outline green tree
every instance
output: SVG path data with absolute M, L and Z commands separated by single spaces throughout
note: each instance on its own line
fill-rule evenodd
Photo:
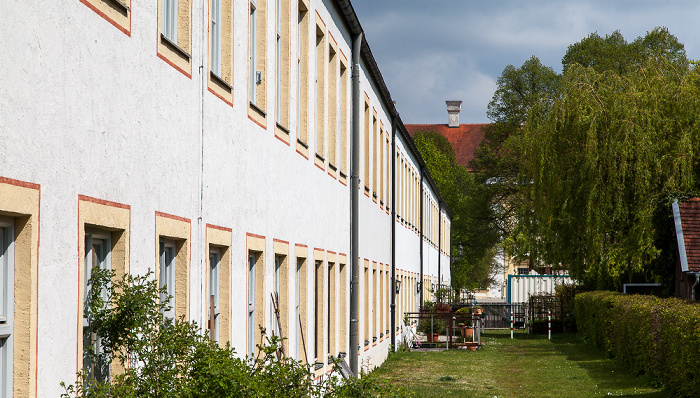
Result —
M 498 223 L 499 215 L 491 204 L 492 193 L 490 186 L 477 182 L 465 167 L 457 164 L 454 150 L 448 140 L 440 134 L 431 131 L 417 133 L 413 138 L 427 166 L 431 176 L 452 214 L 451 234 L 452 248 L 452 284 L 455 289 L 465 288 L 488 287 L 494 266 L 492 248 L 499 243 Z
M 598 288 L 615 289 L 622 283 L 642 276 L 646 279 L 657 277 L 649 274 L 649 266 L 661 251 L 655 244 L 663 232 L 654 221 L 659 207 L 670 206 L 670 198 L 678 192 L 692 192 L 698 189 L 696 176 L 700 168 L 697 154 L 700 149 L 700 79 L 696 70 L 681 61 L 683 52 L 677 48 L 667 56 L 647 56 L 631 69 L 585 68 L 577 62 L 569 65 L 562 78 L 559 95 L 553 106 L 531 108 L 524 130 L 524 153 L 527 160 L 527 171 L 524 178 L 532 182 L 527 192 L 533 208 L 525 221 L 532 234 L 537 237 L 536 254 L 546 262 L 566 266 L 574 277 Z M 675 42 L 657 39 L 667 31 L 657 29 L 635 42 Z
M 647 60 L 654 58 L 663 58 L 669 63 L 682 70 L 687 68 L 689 64 L 683 44 L 664 27 L 657 27 L 642 37 L 638 37 L 634 42 L 628 43 L 620 32 L 616 31 L 604 38 L 594 33 L 577 43 L 570 45 L 562 60 L 564 73 L 574 64 L 593 69 L 600 73 L 608 71 L 623 75 L 644 67 Z
M 484 128 L 484 139 L 480 144 L 470 165 L 475 171 L 474 176 L 478 181 L 487 186 L 492 206 L 497 210 L 498 218 L 496 225 L 507 256 L 512 256 L 519 260 L 527 260 L 531 245 L 529 234 L 520 227 L 517 221 L 521 217 L 521 213 L 529 211 L 530 205 L 521 193 L 522 182 L 520 178 L 525 165 L 522 151 L 524 135 L 523 126 L 527 119 L 528 111 L 537 104 L 543 109 L 551 106 L 555 99 L 559 78 L 552 68 L 543 65 L 537 57 L 533 56 L 518 67 L 508 64 L 497 81 L 497 88 L 488 107 L 488 116 L 494 122 Z

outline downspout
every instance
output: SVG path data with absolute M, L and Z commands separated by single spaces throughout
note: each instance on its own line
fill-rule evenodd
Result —
M 420 186 L 419 209 L 419 226 L 420 262 L 420 279 L 419 283 L 421 288 L 420 287 L 419 298 L 420 307 L 422 310 L 424 303 L 424 293 L 423 295 L 424 287 L 423 285 L 424 281 L 424 270 L 423 247 L 423 205 L 424 207 L 423 201 L 424 191 L 423 193 L 424 171 L 421 168 L 420 181 Z
M 203 20 L 201 46 L 202 45 L 200 69 L 201 84 L 200 97 L 200 151 L 199 200 L 197 226 L 199 237 L 199 245 L 204 251 L 204 255 L 200 255 L 200 275 L 205 272 L 206 263 L 205 265 L 206 249 L 204 239 L 203 223 L 204 167 L 204 100 L 207 87 L 207 71 L 208 73 L 207 57 L 203 54 L 209 54 L 207 50 L 209 19 L 207 6 L 202 3 L 202 16 Z M 200 308 L 202 319 L 201 327 L 206 330 L 207 307 L 208 299 L 205 299 Z M 200 279 L 200 297 L 205 297 L 205 279 Z
M 391 274 L 391 288 L 389 293 L 390 297 L 390 325 L 391 345 L 396 351 L 396 263 L 396 241 L 395 237 L 396 219 L 396 175 L 395 162 L 396 156 L 395 141 L 398 113 L 392 118 L 391 159 L 390 163 L 391 165 L 391 195 L 392 199 L 391 212 L 391 265 L 392 269 Z
M 352 372 L 357 378 L 359 374 L 358 359 L 359 351 L 359 290 L 358 241 L 359 231 L 358 227 L 359 201 L 358 189 L 360 185 L 359 178 L 359 138 L 360 116 L 360 86 L 359 82 L 360 56 L 363 37 L 363 32 L 354 38 L 352 60 L 352 106 L 353 112 L 352 127 L 351 165 L 350 180 L 351 202 L 351 235 L 350 250 L 351 272 L 350 303 L 350 334 L 349 345 L 350 367 Z
M 700 283 L 700 273 L 696 272 L 694 273 L 695 279 L 695 281 L 692 287 L 691 288 L 691 293 L 692 301 L 696 301 L 696 297 L 695 290 L 696 286 Z
M 442 289 L 441 276 L 441 255 L 440 251 L 441 249 L 441 226 L 442 214 L 441 212 L 442 204 L 439 200 L 438 202 L 438 206 L 439 210 L 438 215 L 438 237 L 437 241 L 438 253 L 438 289 Z

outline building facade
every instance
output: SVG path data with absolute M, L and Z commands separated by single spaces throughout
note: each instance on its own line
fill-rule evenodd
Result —
M 314 364 L 318 377 L 331 370 L 328 357 L 351 353 L 351 189 L 359 189 L 358 213 L 359 361 L 370 368 L 382 363 L 394 338 L 400 334 L 404 312 L 415 311 L 435 283 L 449 284 L 449 213 L 403 125 L 366 40 L 362 42 L 358 71 L 359 91 L 352 90 L 353 41 L 363 31 L 349 1 L 291 0 L 62 0 L 41 4 L 17 1 L 5 8 L 5 20 L 0 29 L 0 176 L 0 396 L 58 396 L 61 381 L 72 382 L 77 371 L 86 366 L 83 351 L 90 340 L 83 308 L 91 267 L 112 268 L 119 275 L 152 273 L 173 296 L 171 316 L 195 321 L 204 328 L 212 318 L 215 338 L 223 344 L 229 341 L 240 355 L 251 354 L 262 338 L 259 327 L 288 339 L 287 354 Z M 351 186 L 353 127 L 359 127 L 359 187 Z M 272 296 L 279 297 L 280 323 L 273 314 Z M 352 112 L 354 102 L 359 106 L 359 117 Z

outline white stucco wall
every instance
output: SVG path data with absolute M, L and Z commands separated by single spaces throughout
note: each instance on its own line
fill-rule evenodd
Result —
M 163 212 L 190 220 L 190 319 L 205 324 L 205 225 L 210 224 L 232 229 L 231 305 L 233 312 L 231 342 L 240 354 L 246 353 L 246 233 L 265 237 L 265 276 L 267 301 L 273 288 L 273 239 L 289 242 L 289 259 L 294 259 L 295 244 L 307 245 L 311 260 L 314 248 L 349 255 L 350 235 L 350 188 L 325 172 L 297 153 L 294 144 L 296 128 L 295 112 L 291 111 L 291 142 L 289 146 L 274 137 L 274 1 L 268 3 L 267 68 L 267 129 L 262 128 L 248 118 L 247 80 L 248 76 L 248 1 L 234 1 L 233 107 L 208 92 L 199 68 L 208 48 L 202 1 L 192 1 L 192 78 L 187 77 L 156 56 L 157 3 L 132 0 L 131 36 L 127 36 L 77 0 L 61 0 L 39 4 L 18 0 L 7 0 L 0 32 L 4 44 L 0 48 L 0 176 L 41 185 L 41 212 L 38 291 L 37 389 L 41 397 L 61 394 L 60 381 L 74 381 L 79 357 L 76 347 L 78 336 L 77 311 L 82 299 L 78 295 L 78 194 L 131 206 L 130 269 L 132 274 L 143 274 L 157 266 L 153 261 L 156 248 L 155 212 Z M 360 192 L 360 258 L 384 264 L 391 263 L 391 215 Z M 396 222 L 396 265 L 399 270 L 420 273 L 420 235 Z M 332 1 L 311 1 L 311 13 L 318 12 L 343 53 L 351 60 L 350 35 Z M 391 118 L 363 64 L 361 83 L 386 130 L 391 131 Z M 371 368 L 385 360 L 390 342 L 388 334 L 375 345 L 361 351 L 361 360 Z M 437 275 L 437 250 L 423 241 L 425 275 Z M 315 148 L 315 117 L 309 117 L 309 148 Z M 417 170 L 417 161 L 399 138 L 396 143 Z M 443 283 L 449 280 L 449 258 L 441 258 Z M 288 280 L 294 281 L 294 261 L 290 261 Z M 307 288 L 313 292 L 312 260 Z M 307 303 L 308 322 L 313 320 L 312 302 Z M 296 30 L 292 29 L 291 49 L 296 49 Z M 290 324 L 290 342 L 295 340 L 296 326 Z M 388 311 L 388 294 L 378 310 Z M 272 327 L 272 314 L 266 309 L 267 327 Z M 360 274 L 360 298 L 365 297 L 363 279 Z M 309 103 L 313 105 L 315 93 L 310 84 Z M 348 80 L 348 109 L 351 113 L 350 84 Z M 296 99 L 293 94 L 289 108 L 296 110 Z M 294 298 L 294 285 L 290 282 L 288 294 Z M 292 10 L 292 22 L 296 24 L 296 10 Z M 352 133 L 350 114 L 347 131 Z M 313 19 L 308 33 L 313 37 Z M 315 54 L 310 39 L 309 54 Z

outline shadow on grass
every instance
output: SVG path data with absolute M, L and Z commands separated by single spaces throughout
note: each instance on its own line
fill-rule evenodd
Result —
M 585 370 L 590 377 L 597 381 L 599 387 L 606 390 L 635 390 L 636 388 L 653 389 L 648 379 L 643 375 L 636 375 L 630 372 L 628 366 L 620 361 L 612 358 L 595 346 L 584 342 L 573 332 L 553 334 L 551 340 L 547 341 L 547 335 L 529 335 L 521 331 L 515 333 L 514 340 L 527 341 L 528 345 L 517 344 L 513 341 L 513 346 L 538 356 L 557 355 L 562 355 L 581 369 Z M 649 398 L 671 398 L 677 396 L 667 389 L 661 391 L 639 394 L 632 393 L 626 394 L 615 394 L 615 396 L 629 396 Z M 492 339 L 503 345 L 509 345 L 511 340 L 510 333 L 488 333 L 483 337 Z

